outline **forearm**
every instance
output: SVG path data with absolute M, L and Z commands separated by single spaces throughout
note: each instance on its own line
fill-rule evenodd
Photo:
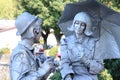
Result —
M 39 78 L 39 80 L 47 73 L 47 69 L 46 71 L 45 67 L 42 67 L 38 68 L 34 61 L 32 62 L 31 60 L 31 64 L 27 59 L 28 58 L 24 58 L 26 57 L 22 54 L 17 57 L 17 55 L 12 62 L 10 66 L 11 80 L 38 80 Z
M 22 76 L 17 79 L 18 80 L 41 80 L 42 79 L 42 75 L 41 78 L 38 73 L 34 72 L 32 73 L 30 73 L 30 74 L 26 76 Z
M 74 73 L 71 67 L 70 63 L 71 63 L 68 55 L 69 53 L 69 52 L 66 40 L 64 39 L 62 39 L 61 41 L 60 50 L 61 54 L 62 52 L 61 59 L 61 75 L 63 80 L 65 80 L 66 77 L 69 76 L 73 75 Z
M 103 61 L 101 60 L 97 61 L 99 60 L 90 60 L 89 72 L 92 74 L 96 74 L 100 73 L 103 69 L 104 67 Z
M 92 74 L 96 74 L 100 73 L 103 69 L 104 67 L 103 60 L 94 60 L 84 59 L 83 61 L 84 65 L 88 68 L 88 71 Z
M 61 74 L 63 79 L 68 75 L 73 75 L 74 73 L 70 65 L 68 64 L 70 64 L 68 60 L 66 59 L 61 59 Z
M 22 72 L 18 70 L 12 70 L 11 75 L 11 80 L 41 80 L 46 73 L 44 70 L 45 69 L 40 68 L 40 69 L 37 70 L 39 71 L 33 71 L 29 70 L 23 71 Z M 15 75 L 16 75 L 16 76 L 15 77 Z

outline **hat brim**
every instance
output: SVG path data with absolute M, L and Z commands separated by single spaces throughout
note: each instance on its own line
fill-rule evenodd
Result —
M 33 19 L 27 24 L 23 33 L 25 32 L 27 28 L 29 28 L 36 20 L 37 22 L 38 16 L 34 16 L 36 17 Z M 18 30 L 16 33 L 17 36 L 21 35 L 21 32 L 20 34 Z

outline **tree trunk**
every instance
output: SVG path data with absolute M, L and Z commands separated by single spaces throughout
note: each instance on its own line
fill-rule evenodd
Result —
M 60 45 L 60 41 L 62 34 L 59 33 L 61 32 L 55 32 L 55 35 L 57 42 L 58 47 Z
M 46 33 L 45 35 L 42 31 L 42 36 L 44 40 L 44 49 L 47 49 L 47 40 L 48 36 L 50 33 L 50 31 L 46 31 Z

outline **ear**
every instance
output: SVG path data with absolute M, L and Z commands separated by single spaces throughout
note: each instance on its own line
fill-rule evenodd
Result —
M 38 35 L 39 33 L 39 31 L 34 28 L 33 31 L 34 35 Z

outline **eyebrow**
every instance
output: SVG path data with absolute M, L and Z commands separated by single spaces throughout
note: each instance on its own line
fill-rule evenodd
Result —
M 73 23 L 78 23 L 76 22 L 81 23 L 79 22 L 84 23 L 86 22 L 81 21 L 77 20 Z

